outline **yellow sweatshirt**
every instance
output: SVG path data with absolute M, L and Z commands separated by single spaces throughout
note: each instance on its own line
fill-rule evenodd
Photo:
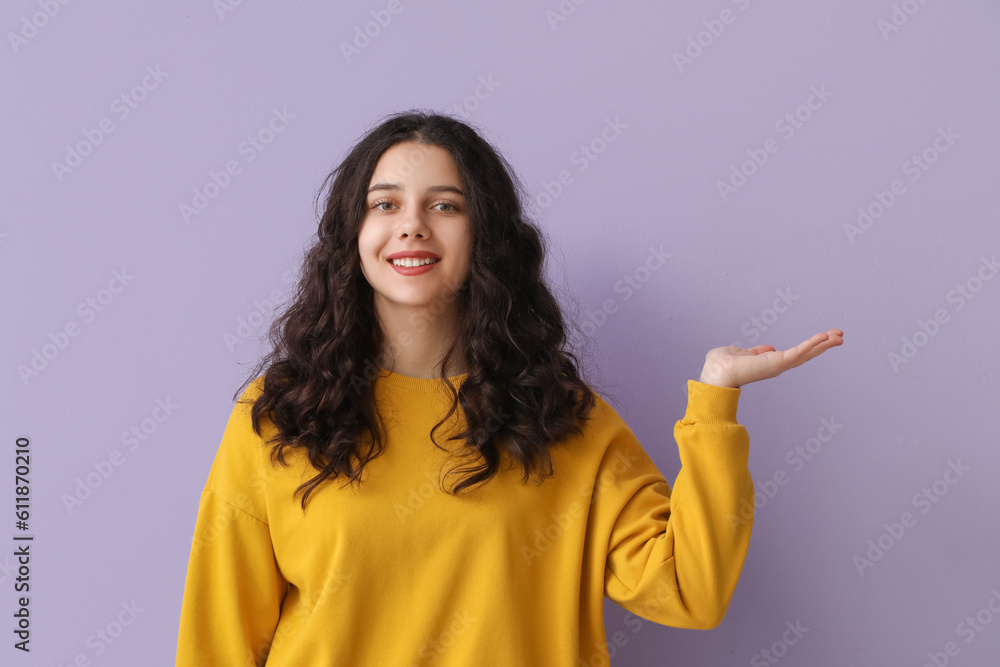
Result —
M 456 463 L 429 441 L 430 428 L 447 412 L 451 396 L 437 381 L 381 371 L 374 390 L 388 430 L 385 453 L 367 464 L 360 488 L 327 481 L 312 492 L 304 515 L 294 489 L 317 473 L 300 450 L 284 450 L 291 467 L 271 466 L 263 442 L 277 431 L 268 421 L 262 438 L 251 430 L 248 405 L 238 403 L 231 414 L 200 500 L 181 609 L 176 666 L 181 667 L 471 667 L 595 667 L 610 664 L 603 617 L 604 596 L 646 620 L 682 628 L 709 629 L 721 623 L 737 583 L 752 534 L 753 483 L 748 468 L 749 434 L 735 419 L 740 390 L 688 380 L 688 409 L 673 430 L 682 466 L 671 489 L 622 418 L 600 397 L 582 434 L 567 440 L 551 452 L 555 475 L 539 486 L 534 476 L 525 486 L 521 467 L 503 470 L 473 494 L 447 495 L 438 485 L 439 468 L 451 469 Z M 461 441 L 446 442 L 447 424 L 434 433 L 439 444 L 454 449 Z M 255 379 L 242 397 L 259 396 L 262 378 Z M 462 427 L 460 408 L 448 424 Z M 457 389 L 466 374 L 448 378 Z

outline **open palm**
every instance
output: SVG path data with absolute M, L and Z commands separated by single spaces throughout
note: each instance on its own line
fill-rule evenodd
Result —
M 832 329 L 827 332 L 817 334 L 796 346 L 783 351 L 776 351 L 774 347 L 769 345 L 761 345 L 748 349 L 731 346 L 715 348 L 709 351 L 701 375 L 700 382 L 708 384 L 737 388 L 745 384 L 775 377 L 818 356 L 828 349 L 843 344 L 843 330 Z

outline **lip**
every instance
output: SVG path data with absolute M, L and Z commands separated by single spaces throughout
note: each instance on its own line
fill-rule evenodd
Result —
M 387 256 L 387 260 L 395 259 L 412 258 L 420 259 L 429 258 L 441 259 L 440 256 L 430 252 L 424 251 L 401 251 Z
M 415 267 L 404 267 L 395 265 L 390 262 L 386 262 L 398 273 L 407 276 L 413 276 L 425 273 L 431 270 L 440 263 L 440 261 L 429 264 Z
M 442 261 L 439 255 L 425 251 L 402 251 L 387 256 L 387 262 L 398 274 L 406 276 L 413 276 L 420 275 L 429 271 Z M 431 258 L 439 260 L 430 264 L 414 267 L 407 267 L 397 266 L 390 261 L 392 259 L 403 259 L 405 258 L 420 259 Z

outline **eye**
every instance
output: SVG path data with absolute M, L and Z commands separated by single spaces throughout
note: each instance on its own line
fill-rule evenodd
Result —
M 380 208 L 384 205 L 392 205 L 393 201 L 386 199 L 381 199 L 371 203 L 371 209 L 385 212 L 390 209 L 385 208 Z M 455 212 L 459 210 L 458 206 L 451 202 L 440 202 L 434 205 L 437 207 L 447 207 L 443 210 L 446 212 Z

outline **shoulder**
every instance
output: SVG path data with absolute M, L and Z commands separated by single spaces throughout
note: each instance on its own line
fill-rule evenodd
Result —
M 265 514 L 261 500 L 264 482 L 261 472 L 261 463 L 267 439 L 253 430 L 250 410 L 262 391 L 262 376 L 253 381 L 241 395 L 232 410 L 210 471 L 206 487 L 228 503 L 264 521 Z
M 638 488 L 652 484 L 660 485 L 664 482 L 664 478 L 628 424 L 611 403 L 591 387 L 595 397 L 595 404 L 583 426 L 582 432 L 570 440 L 559 461 L 568 477 L 586 479 L 593 497 L 591 502 L 618 509 Z
M 265 375 L 260 375 L 251 381 L 243 391 L 238 399 L 237 404 L 245 404 L 249 403 L 251 406 L 263 392 Z
M 614 407 L 597 391 L 590 387 L 595 400 L 594 405 L 588 414 L 586 420 L 580 424 L 581 432 L 577 435 L 570 439 L 571 448 L 580 453 L 587 451 L 589 455 L 604 458 L 609 450 L 635 441 L 635 436 L 627 423 Z
M 588 424 L 591 424 L 592 429 L 599 432 L 612 432 L 624 430 L 628 430 L 629 428 L 626 422 L 608 400 L 591 387 L 591 390 L 595 398 L 595 404 L 589 415 Z
M 251 381 L 246 388 L 242 391 L 233 408 L 230 421 L 237 420 L 245 428 L 252 428 L 251 412 L 255 404 L 263 392 L 265 375 L 261 375 Z M 270 426 L 270 422 L 266 415 L 262 414 L 259 417 L 259 421 L 262 431 Z

